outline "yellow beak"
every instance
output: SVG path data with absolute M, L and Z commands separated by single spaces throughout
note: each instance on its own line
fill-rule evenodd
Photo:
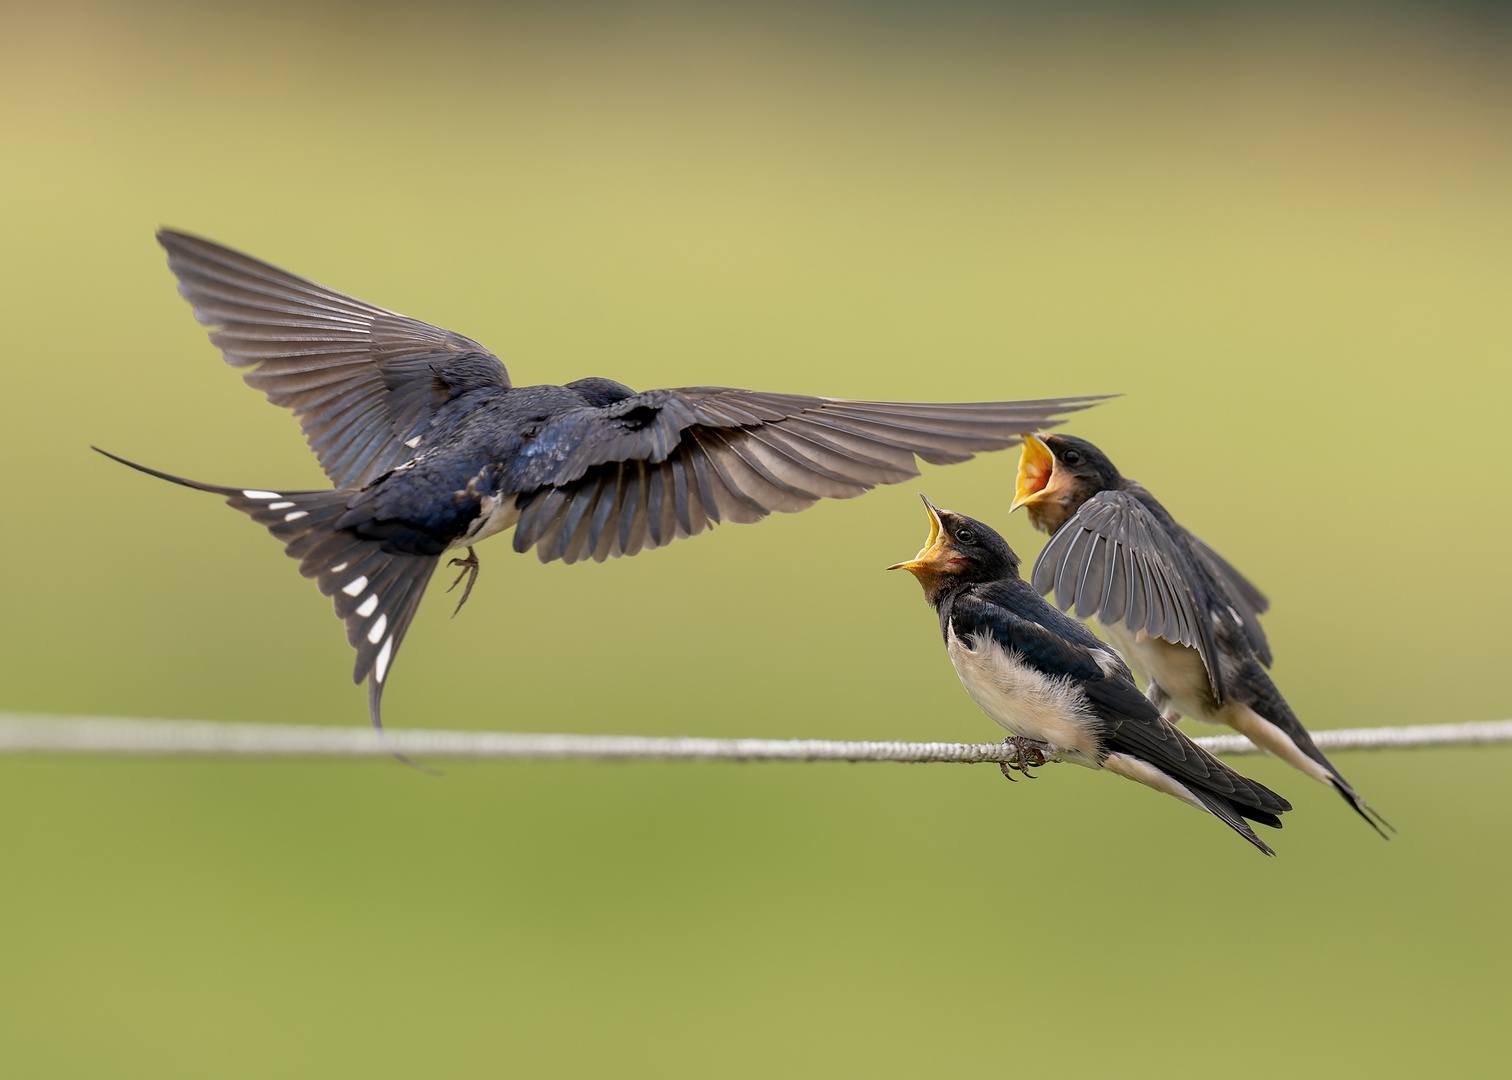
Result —
M 1015 496 L 1010 508 L 1010 513 L 1022 506 L 1033 501 L 1047 490 L 1054 472 L 1055 460 L 1053 453 L 1041 439 L 1031 434 L 1023 436 L 1023 443 L 1017 476 Z
M 921 570 L 928 569 L 942 546 L 941 539 L 943 532 L 938 511 L 921 492 L 920 496 L 930 517 L 930 534 L 926 544 L 913 560 L 898 563 L 886 568 L 888 570 L 904 569 L 916 573 Z

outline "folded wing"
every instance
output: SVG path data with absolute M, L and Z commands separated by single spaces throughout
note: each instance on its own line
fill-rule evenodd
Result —
M 1110 752 L 1130 754 L 1153 765 L 1195 791 L 1207 791 L 1223 796 L 1242 816 L 1279 828 L 1279 815 L 1292 809 L 1289 802 L 1263 785 L 1248 779 L 1196 744 L 1179 729 L 1162 718 L 1152 704 L 1140 694 L 1132 682 L 1108 681 L 1086 685 L 1089 701 L 1108 726 L 1105 745 Z
M 1268 668 L 1272 663 L 1272 653 L 1259 619 L 1270 607 L 1266 596 L 1215 550 L 1190 531 L 1183 528 L 1182 533 L 1192 554 L 1208 571 L 1209 577 L 1225 595 L 1226 601 L 1238 617 L 1244 634 L 1260 662 Z
M 1141 693 L 1124 664 L 1084 626 L 1034 598 L 1043 609 L 1036 615 L 1014 593 L 1019 581 L 993 584 L 956 600 L 951 619 L 957 635 L 987 632 L 1002 646 L 1041 673 L 1077 687 L 1097 719 L 1097 739 L 1106 759 L 1116 761 L 1115 755 L 1136 759 L 1181 784 L 1205 807 L 1261 851 L 1274 854 L 1243 820 L 1247 818 L 1279 829 L 1279 815 L 1291 809 L 1288 802 L 1264 786 L 1246 778 L 1192 742 L 1183 732 L 1163 719 L 1154 705 Z

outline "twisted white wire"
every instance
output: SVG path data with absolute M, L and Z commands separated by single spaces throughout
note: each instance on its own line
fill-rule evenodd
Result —
M 928 743 L 545 734 L 413 729 L 390 729 L 380 735 L 371 728 L 0 713 L 0 753 L 42 753 L 328 757 L 404 755 L 428 759 L 484 758 L 534 760 L 555 759 L 609 760 L 927 762 L 996 763 L 1014 760 L 1015 750 L 1002 744 Z M 1337 729 L 1312 733 L 1318 746 L 1325 750 L 1388 749 L 1512 742 L 1512 720 L 1396 727 Z M 1239 755 L 1263 752 L 1242 735 L 1215 735 L 1194 740 L 1215 755 Z

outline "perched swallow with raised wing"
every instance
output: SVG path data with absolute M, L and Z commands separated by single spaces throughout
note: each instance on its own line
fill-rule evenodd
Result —
M 797 512 L 824 498 L 846 498 L 918 475 L 915 457 L 937 464 L 963 462 L 979 451 L 1003 449 L 1067 412 L 1087 407 L 1102 397 L 952 404 L 883 403 L 705 387 L 636 392 L 612 379 L 588 378 L 564 385 L 514 386 L 500 359 L 472 340 L 351 297 L 203 239 L 164 229 L 157 234 L 182 293 L 230 365 L 249 370 L 244 381 L 294 412 L 334 489 L 299 490 L 202 484 L 114 458 L 153 476 L 217 494 L 270 530 L 334 604 L 357 654 L 353 681 L 368 679 L 370 717 L 379 728 L 382 689 L 426 585 L 445 552 L 465 548 L 468 558 L 454 560 L 471 590 L 479 566 L 472 545 L 513 525 L 516 552 L 535 547 L 541 562 L 627 556 L 702 532 L 720 521 L 754 523 L 774 511 Z
M 1245 819 L 1280 829 L 1280 814 L 1292 809 L 1286 800 L 1219 761 L 1170 723 L 1140 691 L 1121 657 L 1080 623 L 1049 604 L 1019 574 L 1019 559 L 999 534 L 979 521 L 933 506 L 926 497 L 931 529 L 927 543 L 914 559 L 888 568 L 909 570 L 922 584 L 926 599 L 936 612 L 948 653 L 967 692 L 985 713 L 1010 733 L 1022 769 L 1028 752 L 1105 770 L 1146 785 L 1213 814 L 1268 856 L 1275 852 L 1256 835 Z
M 1207 544 L 1180 525 L 1143 485 L 1123 477 L 1106 455 L 1088 441 L 1063 434 L 1024 438 L 1012 511 L 1024 506 L 1033 527 L 1053 535 L 1036 562 L 1030 580 L 1041 594 L 1055 593 L 1058 606 L 1083 618 L 1095 616 L 1110 639 L 1147 680 L 1149 697 L 1173 722 L 1183 715 L 1233 728 L 1262 748 L 1337 791 L 1382 837 L 1390 826 L 1360 796 L 1319 749 L 1265 670 L 1273 658 L 1258 617 L 1269 608 L 1265 596 Z

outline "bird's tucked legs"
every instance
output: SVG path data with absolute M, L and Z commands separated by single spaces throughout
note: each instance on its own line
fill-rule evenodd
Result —
M 452 616 L 454 619 L 468 599 L 478 576 L 480 563 L 472 547 L 470 545 L 467 549 L 468 554 L 466 558 L 454 558 L 449 561 L 448 566 L 459 566 L 463 568 L 456 579 L 447 591 L 453 591 L 462 581 L 464 577 L 468 578 L 464 591 Z
M 1016 769 L 1029 779 L 1036 778 L 1028 770 L 1031 766 L 1038 767 L 1045 765 L 1051 744 L 1018 736 L 1010 736 L 1004 739 L 1004 744 L 1014 747 L 1016 754 L 1016 762 L 1000 762 L 1000 769 L 1005 777 L 1011 781 L 1017 782 L 1010 770 Z
M 1166 691 L 1156 682 L 1152 680 L 1149 684 L 1146 692 L 1146 696 L 1156 708 L 1161 710 L 1163 718 L 1169 723 L 1174 725 L 1182 719 L 1182 714 L 1170 705 L 1170 698 Z

